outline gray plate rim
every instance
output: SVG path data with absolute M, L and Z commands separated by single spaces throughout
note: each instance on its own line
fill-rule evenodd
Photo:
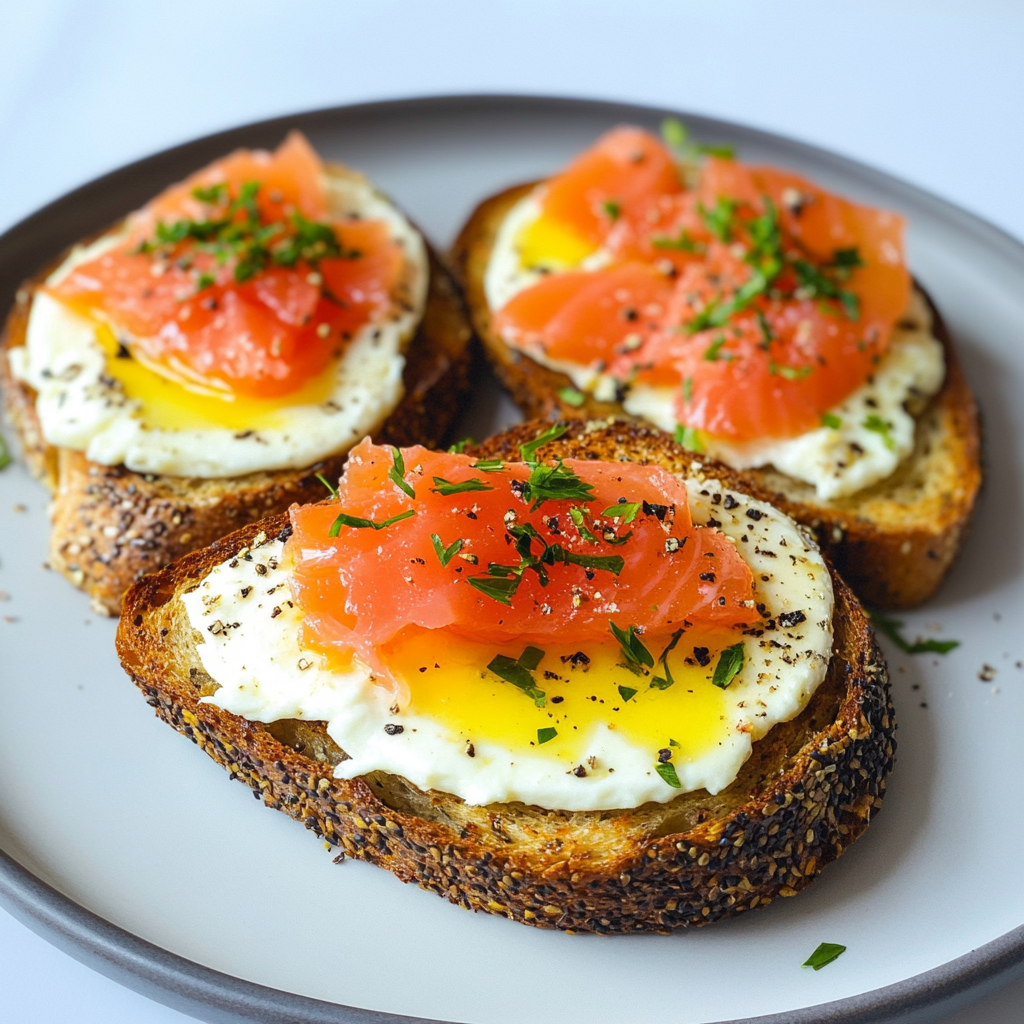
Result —
M 5 271 L 13 266 L 33 267 L 62 248 L 51 242 L 58 224 L 63 235 L 76 211 L 87 209 L 90 195 L 122 184 L 153 183 L 149 194 L 230 148 L 278 138 L 284 127 L 315 128 L 318 123 L 444 113 L 452 118 L 489 110 L 531 112 L 584 110 L 624 121 L 674 115 L 683 118 L 701 138 L 725 131 L 742 140 L 782 143 L 793 151 L 926 207 L 957 231 L 974 236 L 1024 272 L 1024 244 L 998 226 L 938 196 L 864 164 L 795 139 L 732 122 L 665 108 L 601 100 L 537 95 L 472 94 L 428 96 L 339 106 L 267 119 L 200 137 L 125 165 L 72 190 L 11 226 L 0 238 L 0 306 L 6 309 L 18 284 Z M 336 1004 L 263 986 L 222 973 L 163 949 L 93 913 L 42 880 L 0 848 L 0 905 L 37 934 L 84 964 L 134 991 L 212 1024 L 443 1024 L 439 1022 Z M 946 964 L 891 985 L 817 1006 L 720 1024 L 866 1024 L 870 1022 L 923 1020 L 968 1001 L 1024 969 L 1024 924 Z

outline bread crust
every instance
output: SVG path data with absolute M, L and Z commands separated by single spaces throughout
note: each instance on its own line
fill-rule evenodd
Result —
M 290 814 L 343 854 L 374 863 L 457 904 L 539 927 L 618 934 L 700 926 L 797 894 L 862 833 L 880 806 L 895 753 L 894 720 L 885 665 L 864 612 L 841 578 L 835 576 L 834 652 L 827 676 L 800 717 L 777 726 L 759 742 L 734 783 L 715 797 L 704 791 L 679 796 L 672 802 L 613 812 L 557 812 L 513 803 L 470 808 L 453 795 L 420 791 L 402 778 L 379 773 L 350 780 L 334 779 L 332 769 L 344 756 L 319 723 L 288 721 L 265 725 L 247 721 L 200 700 L 217 689 L 199 662 L 196 639 L 180 599 L 214 567 L 266 536 L 288 535 L 288 517 L 280 515 L 249 526 L 138 581 L 126 595 L 116 643 L 122 664 L 160 718 L 187 736 L 270 806 Z M 673 472 L 688 472 L 693 456 L 658 431 L 622 423 L 585 432 L 577 421 L 573 434 L 541 449 L 541 457 L 620 459 L 658 464 Z M 490 458 L 510 454 L 547 424 L 526 424 L 473 450 Z M 706 466 L 707 474 L 732 488 L 741 484 L 726 467 Z
M 13 377 L 5 352 L 24 344 L 33 295 L 65 255 L 22 285 L 0 339 L 0 380 L 6 416 L 17 431 L 30 471 L 52 491 L 49 565 L 89 594 L 95 611 L 113 616 L 119 614 L 123 592 L 141 576 L 260 517 L 283 511 L 293 504 L 319 500 L 325 491 L 316 474 L 335 480 L 340 474 L 347 454 L 333 455 L 304 468 L 251 473 L 242 476 L 208 479 L 137 473 L 120 466 L 105 466 L 89 461 L 82 452 L 47 445 L 35 407 L 36 391 Z M 460 293 L 438 255 L 430 249 L 428 294 L 423 319 L 405 351 L 404 396 L 377 434 L 380 443 L 436 445 L 441 442 L 469 392 L 475 343 Z
M 769 491 L 772 503 L 813 530 L 820 545 L 857 594 L 871 606 L 887 609 L 911 608 L 928 599 L 938 588 L 963 545 L 982 480 L 980 423 L 976 403 L 945 325 L 931 298 L 924 294 L 933 315 L 933 331 L 945 350 L 946 374 L 944 385 L 918 417 L 914 451 L 888 479 L 847 498 L 821 502 L 811 487 L 770 468 L 739 471 L 739 479 Z M 535 182 L 516 186 L 481 202 L 461 230 L 451 252 L 451 266 L 465 293 L 470 316 L 492 369 L 527 417 L 615 416 L 630 419 L 619 403 L 598 402 L 588 395 L 580 408 L 568 405 L 558 394 L 573 381 L 506 344 L 493 329 L 484 289 L 484 277 L 497 233 L 509 210 L 537 186 Z

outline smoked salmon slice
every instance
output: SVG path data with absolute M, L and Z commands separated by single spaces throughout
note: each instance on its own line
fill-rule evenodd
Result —
M 610 622 L 642 624 L 653 637 L 695 625 L 727 628 L 756 620 L 751 571 L 722 532 L 692 523 L 684 486 L 660 467 L 571 460 L 552 464 L 533 462 L 481 462 L 465 455 L 377 446 L 366 440 L 352 450 L 334 502 L 293 508 L 286 556 L 293 561 L 292 594 L 304 613 L 304 640 L 321 650 L 352 649 L 373 666 L 377 649 L 408 628 L 417 628 L 493 642 L 608 639 Z
M 242 150 L 228 156 L 165 191 L 127 221 L 125 238 L 112 248 L 77 266 L 49 291 L 64 303 L 107 320 L 133 354 L 180 381 L 222 393 L 270 399 L 285 396 L 324 371 L 359 329 L 388 310 L 391 292 L 400 274 L 404 257 L 382 221 L 330 219 L 323 182 L 324 166 L 303 135 L 293 131 L 274 153 Z
M 678 423 L 735 441 L 796 436 L 820 425 L 824 414 L 869 379 L 909 301 L 910 277 L 904 261 L 903 219 L 892 213 L 852 203 L 797 175 L 715 156 L 702 162 L 695 186 L 684 189 L 671 153 L 658 139 L 637 129 L 616 129 L 543 187 L 540 214 L 587 232 L 605 255 L 599 267 L 549 275 L 513 296 L 494 316 L 495 328 L 508 343 L 560 363 L 604 369 L 625 384 L 639 383 L 674 388 Z M 586 220 L 598 195 L 627 196 L 612 218 Z M 636 168 L 607 154 L 624 152 L 624 138 L 645 158 Z

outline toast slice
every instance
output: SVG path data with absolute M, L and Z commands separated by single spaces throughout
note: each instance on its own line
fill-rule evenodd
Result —
M 933 317 L 933 332 L 943 346 L 947 371 L 943 387 L 918 414 L 914 451 L 888 478 L 853 495 L 826 501 L 818 499 L 813 487 L 768 467 L 738 472 L 745 485 L 767 490 L 773 505 L 814 530 L 819 544 L 856 593 L 870 606 L 893 609 L 913 607 L 928 599 L 938 588 L 963 544 L 982 478 L 980 430 L 977 407 L 948 332 L 935 306 L 926 295 Z M 599 402 L 588 394 L 580 408 L 567 404 L 559 395 L 573 381 L 506 344 L 494 331 L 484 289 L 484 277 L 498 230 L 510 210 L 536 186 L 532 183 L 513 187 L 480 203 L 461 231 L 450 254 L 453 271 L 463 288 L 472 321 L 493 370 L 527 417 L 628 417 L 619 403 Z
M 266 725 L 250 722 L 199 700 L 217 690 L 198 656 L 197 639 L 181 599 L 216 566 L 248 548 L 290 532 L 288 517 L 279 515 L 245 528 L 138 581 L 126 595 L 116 643 L 122 664 L 158 716 L 189 738 L 270 806 L 291 815 L 344 855 L 366 860 L 466 908 L 498 914 L 539 927 L 621 934 L 707 924 L 796 894 L 863 832 L 880 806 L 894 758 L 894 720 L 886 669 L 866 616 L 848 587 L 835 575 L 834 650 L 826 678 L 798 718 L 776 726 L 757 743 L 735 782 L 714 797 L 704 790 L 680 795 L 671 802 L 615 811 L 559 812 L 517 803 L 470 806 L 450 794 L 420 790 L 401 777 L 378 772 L 350 780 L 334 779 L 332 768 L 347 756 L 327 735 L 324 723 L 288 720 Z M 653 463 L 679 474 L 694 475 L 693 455 L 659 432 L 636 425 L 579 425 L 579 430 L 541 449 L 540 458 L 593 458 Z M 480 457 L 516 456 L 519 445 L 537 437 L 537 425 L 528 423 L 471 450 Z M 725 467 L 707 464 L 702 472 L 726 486 L 743 489 L 746 483 Z
M 306 468 L 250 473 L 242 476 L 208 479 L 137 473 L 120 466 L 106 466 L 89 461 L 83 452 L 47 445 L 35 407 L 36 391 L 13 376 L 5 353 L 24 344 L 33 295 L 66 254 L 21 287 L 0 340 L 0 382 L 6 415 L 19 436 L 29 468 L 52 492 L 49 564 L 90 595 L 95 610 L 116 617 L 124 591 L 141 576 L 260 517 L 284 511 L 292 504 L 319 500 L 325 491 L 316 474 L 337 479 L 346 457 L 343 450 Z M 397 444 L 439 444 L 469 392 L 474 348 L 463 301 L 441 259 L 429 251 L 429 287 L 423 319 L 405 351 L 404 396 L 377 433 L 382 442 Z

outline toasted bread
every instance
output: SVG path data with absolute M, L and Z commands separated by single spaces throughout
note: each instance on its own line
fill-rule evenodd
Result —
M 119 613 L 122 594 L 135 579 L 188 552 L 204 546 L 248 522 L 324 496 L 316 474 L 338 478 L 346 456 L 344 450 L 305 468 L 251 473 L 243 476 L 208 479 L 137 473 L 120 466 L 106 466 L 89 461 L 82 452 L 47 445 L 36 413 L 34 389 L 12 376 L 5 352 L 24 343 L 34 293 L 63 257 L 21 287 L 0 340 L 0 380 L 7 417 L 19 436 L 29 469 L 54 493 L 49 564 L 90 595 L 95 610 L 114 616 Z M 474 342 L 461 298 L 441 260 L 431 250 L 429 290 L 423 318 L 405 353 L 404 396 L 377 434 L 383 442 L 398 444 L 439 444 L 469 391 Z
M 270 806 L 288 813 L 345 855 L 369 861 L 467 908 L 494 913 L 540 927 L 619 934 L 702 925 L 796 894 L 863 832 L 881 803 L 894 755 L 894 721 L 886 669 L 864 611 L 841 579 L 835 575 L 834 648 L 826 678 L 798 718 L 775 727 L 757 743 L 735 782 L 714 796 L 705 791 L 682 794 L 671 802 L 615 811 L 561 812 L 515 803 L 473 807 L 449 794 L 419 790 L 403 778 L 378 772 L 350 780 L 334 779 L 333 768 L 346 756 L 328 736 L 323 723 L 288 720 L 265 725 L 244 720 L 200 699 L 218 689 L 198 658 L 197 638 L 180 599 L 217 566 L 244 548 L 290 532 L 287 515 L 280 515 L 249 526 L 138 581 L 126 595 L 116 642 L 123 665 L 159 717 L 186 735 Z M 657 431 L 626 424 L 585 428 L 581 422 L 573 435 L 542 447 L 540 457 L 589 458 L 653 463 L 679 474 L 693 474 L 692 455 Z M 519 445 L 537 436 L 537 425 L 527 423 L 472 450 L 483 457 L 515 456 Z M 729 487 L 746 489 L 746 482 L 725 467 L 705 465 L 705 474 Z
M 817 498 L 813 487 L 770 468 L 742 470 L 738 475 L 746 485 L 770 492 L 772 504 L 814 530 L 819 544 L 854 590 L 868 605 L 889 609 L 914 607 L 929 598 L 941 584 L 963 543 L 981 482 L 981 440 L 977 407 L 946 327 L 927 295 L 933 316 L 933 332 L 943 345 L 946 364 L 945 383 L 917 417 L 914 452 L 887 479 L 848 497 L 824 501 Z M 509 210 L 536 186 L 532 183 L 511 188 L 481 203 L 461 231 L 452 250 L 452 268 L 464 290 L 471 318 L 493 370 L 527 417 L 557 418 L 561 416 L 627 417 L 620 404 L 596 401 L 590 394 L 579 408 L 568 404 L 559 396 L 573 381 L 506 344 L 493 330 L 483 282 L 497 233 Z

